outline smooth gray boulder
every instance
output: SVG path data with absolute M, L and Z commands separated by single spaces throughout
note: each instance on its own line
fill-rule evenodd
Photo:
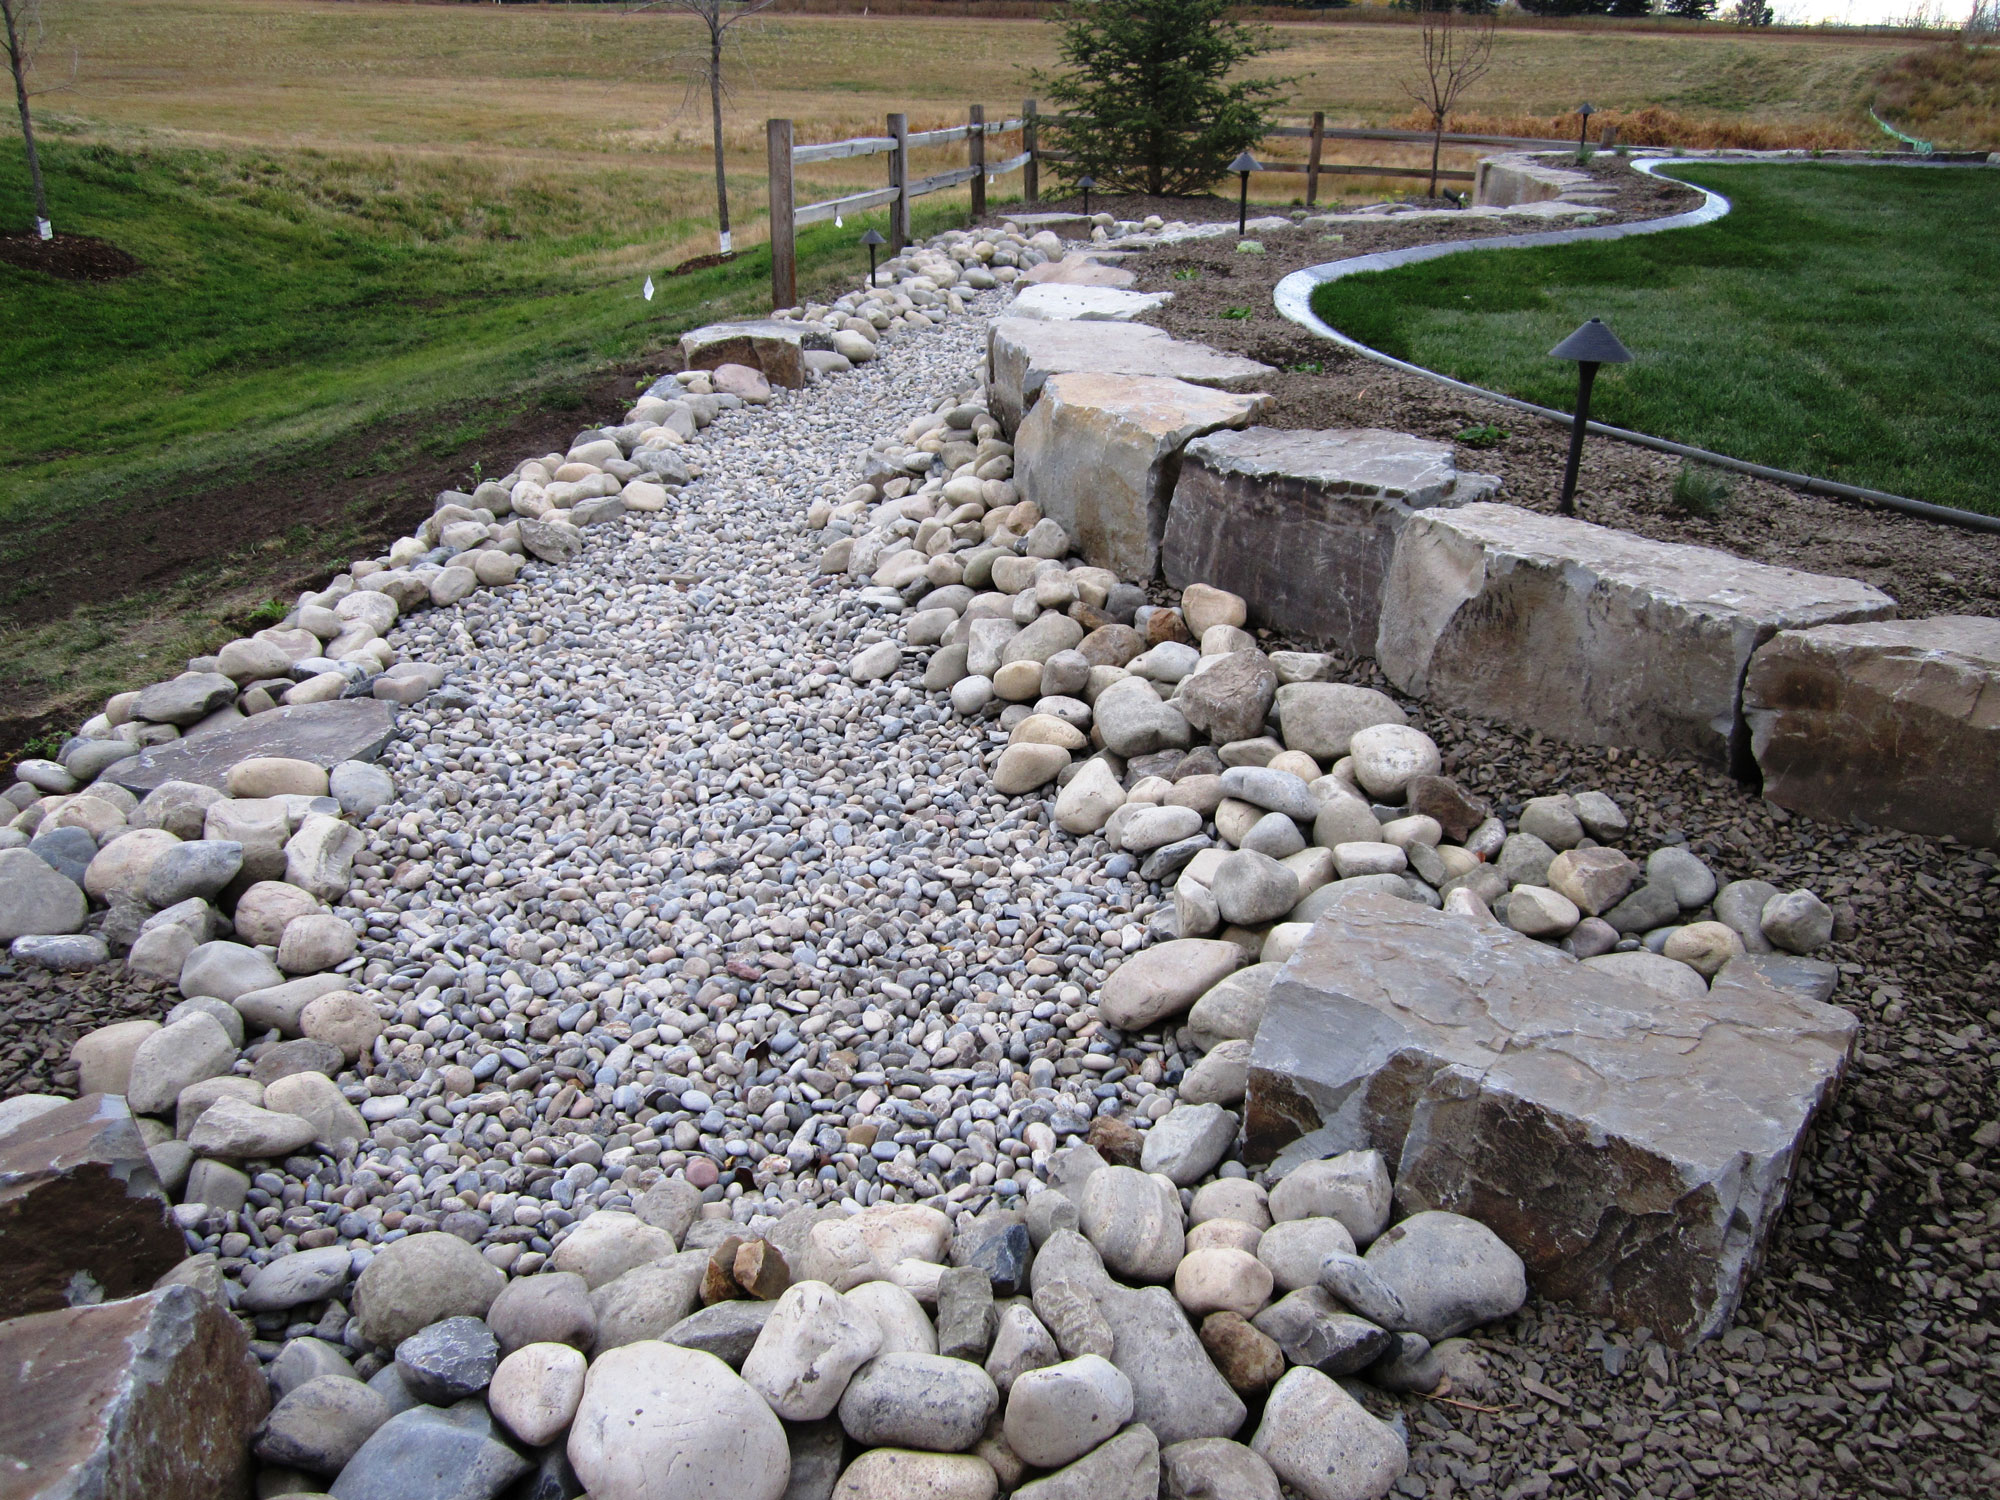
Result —
M 80 930 L 88 913 L 88 900 L 80 886 L 31 849 L 17 847 L 0 850 L 0 942 L 9 944 L 23 935 L 62 935 Z

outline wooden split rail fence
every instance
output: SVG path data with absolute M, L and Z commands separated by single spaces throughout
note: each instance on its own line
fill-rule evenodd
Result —
M 797 305 L 796 232 L 802 227 L 885 206 L 890 207 L 890 254 L 900 253 L 909 244 L 911 199 L 970 182 L 972 218 L 985 216 L 987 187 L 994 179 L 1018 170 L 1023 174 L 1022 197 L 1028 205 L 1039 203 L 1039 163 L 1068 161 L 1067 154 L 1039 148 L 1038 129 L 1044 123 L 1062 123 L 1064 116 L 1038 114 L 1036 100 L 1028 99 L 1019 118 L 987 122 L 983 105 L 970 106 L 967 125 L 911 133 L 904 113 L 888 114 L 885 135 L 797 145 L 792 119 L 767 120 L 768 167 L 773 307 Z M 1259 172 L 1306 175 L 1306 205 L 1316 206 L 1320 177 L 1336 175 L 1430 178 L 1429 168 L 1327 163 L 1322 159 L 1326 141 L 1362 141 L 1429 145 L 1432 137 L 1426 132 L 1327 128 L 1323 112 L 1315 111 L 1310 126 L 1274 128 L 1270 137 L 1308 140 L 1306 162 L 1265 161 Z M 887 186 L 802 205 L 795 202 L 795 168 L 801 165 L 884 154 L 889 156 Z M 909 169 L 910 150 L 967 142 L 968 164 L 912 180 Z M 1539 148 L 1565 144 L 1551 140 L 1446 133 L 1444 144 Z M 1019 132 L 1022 150 L 1002 159 L 988 160 L 987 138 Z M 1438 172 L 1440 181 L 1471 182 L 1473 172 L 1450 170 Z

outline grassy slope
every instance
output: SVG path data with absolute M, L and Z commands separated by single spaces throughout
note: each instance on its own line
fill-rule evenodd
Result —
M 157 485 L 189 470 L 233 468 L 388 414 L 555 378 L 579 366 L 629 357 L 715 310 L 750 304 L 760 283 L 755 260 L 664 283 L 664 296 L 649 306 L 640 298 L 640 276 L 604 261 L 617 236 L 564 224 L 518 194 L 477 195 L 411 165 L 185 149 L 130 152 L 54 142 L 47 154 L 55 217 L 65 230 L 110 238 L 145 263 L 144 274 L 109 284 L 66 283 L 34 272 L 0 268 L 0 304 L 10 335 L 0 346 L 0 524 L 44 516 L 130 483 Z M 21 190 L 19 158 L 0 156 L 0 197 Z
M 225 470 L 381 415 L 549 379 L 630 356 L 702 315 L 755 302 L 755 274 L 746 263 L 670 286 L 650 308 L 636 297 L 640 280 L 712 245 L 704 118 L 673 81 L 692 24 L 608 7 L 330 5 L 284 0 L 68 0 L 53 49 L 78 48 L 82 82 L 46 123 L 58 225 L 111 238 L 147 262 L 148 275 L 117 287 L 61 287 L 31 273 L 0 269 L 0 370 L 0 521 L 56 512 L 96 495 L 196 469 Z M 805 140 L 876 129 L 886 109 L 908 108 L 914 127 L 951 120 L 973 98 L 1000 114 L 1028 87 L 1022 70 L 1051 61 L 1052 28 L 1034 22 L 788 18 L 746 28 L 729 125 L 739 241 L 762 236 L 762 117 L 792 114 Z M 1718 34 L 1507 34 L 1481 97 L 1500 108 L 1559 109 L 1586 57 L 1601 104 L 1660 102 L 1780 119 L 1835 112 L 1893 46 Z M 1406 26 L 1281 27 L 1285 49 L 1268 66 L 1300 76 L 1300 102 L 1333 104 L 1335 119 L 1385 119 L 1406 105 L 1396 81 L 1414 42 Z M 805 169 L 800 197 L 875 185 L 882 163 L 862 159 Z M 0 206 L 25 201 L 19 157 L 0 148 Z M 949 150 L 921 154 L 919 173 L 959 159 Z
M 2000 211 L 2000 176 L 1987 172 L 1801 166 L 1682 169 L 1681 175 L 1730 196 L 1736 210 L 1712 226 L 1604 244 L 1461 255 L 1327 285 L 1314 299 L 1322 318 L 1371 346 L 1466 380 L 1566 410 L 1574 399 L 1574 369 L 1545 353 L 1585 317 L 1602 315 L 1638 357 L 1633 365 L 1603 371 L 1592 404 L 1601 420 L 1784 468 L 1971 509 L 2000 512 L 1991 484 L 2000 453 L 2000 241 L 1990 231 Z

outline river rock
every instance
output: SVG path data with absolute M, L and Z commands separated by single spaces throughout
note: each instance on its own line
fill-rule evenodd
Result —
M 0 943 L 10 944 L 23 935 L 69 934 L 82 928 L 89 906 L 82 888 L 37 854 L 23 847 L 0 849 Z
M 170 1112 L 181 1091 L 193 1083 L 228 1073 L 236 1059 L 237 1048 L 224 1028 L 210 1014 L 195 1012 L 145 1037 L 134 1051 L 128 1077 L 127 1096 L 135 1113 L 162 1114 Z
M 1180 939 L 1156 945 L 1126 959 L 1101 987 L 1098 999 L 1099 1012 L 1108 1023 L 1127 1031 L 1144 1029 L 1169 1016 L 1178 1014 L 1243 964 L 1243 950 L 1233 943 L 1200 939 Z
M 1181 1206 L 1171 1187 L 1156 1178 L 1133 1168 L 1111 1166 L 1092 1173 L 1083 1186 L 1078 1202 L 1081 1231 L 1102 1257 L 1105 1265 L 1117 1275 L 1131 1280 L 1163 1282 L 1171 1278 L 1185 1251 Z M 1204 1106 L 1218 1115 L 1231 1119 L 1217 1106 Z
M 1280 1479 L 1309 1500 L 1380 1500 L 1404 1473 L 1408 1464 L 1407 1445 L 1396 1431 L 1372 1416 L 1333 1379 L 1312 1368 L 1295 1368 L 1279 1381 L 1266 1403 L 1263 1419 L 1250 1445 Z
M 430 1325 L 398 1343 L 394 1360 L 406 1387 L 421 1400 L 444 1406 L 486 1389 L 500 1360 L 499 1344 L 493 1333 L 479 1317 L 455 1316 Z
M 1302 1163 L 1269 1190 L 1270 1212 L 1275 1223 L 1311 1218 L 1332 1218 L 1342 1224 L 1357 1245 L 1366 1245 L 1382 1232 L 1387 1223 L 1394 1198 L 1390 1174 L 1380 1151 L 1353 1151 L 1330 1158 Z
M 1117 1433 L 1132 1418 L 1133 1392 L 1130 1380 L 1109 1361 L 1093 1354 L 1022 1373 L 1013 1383 L 1008 1397 L 1004 1428 L 1008 1446 L 1031 1466 L 1053 1468 L 1072 1462 Z
M 1004 1399 L 1014 1383 L 1025 1372 L 1057 1363 L 1061 1356 L 1054 1340 L 1030 1306 L 1017 1302 L 1000 1311 L 992 1344 L 983 1367 Z
M 1127 1288 L 1112 1280 L 1092 1245 L 1075 1231 L 1056 1231 L 1039 1249 L 1031 1275 L 1036 1309 L 1061 1340 L 1047 1294 L 1060 1290 L 1085 1299 L 1110 1335 L 1110 1350 L 1064 1349 L 1073 1358 L 1088 1351 L 1103 1354 L 1124 1373 L 1134 1389 L 1134 1418 L 1169 1443 L 1202 1436 L 1232 1436 L 1244 1421 L 1245 1407 L 1210 1361 L 1185 1314 L 1165 1287 Z
M 568 1457 L 591 1494 L 609 1500 L 683 1500 L 715 1493 L 715 1482 L 726 1474 L 730 1493 L 744 1500 L 779 1500 L 786 1488 L 790 1459 L 783 1427 L 752 1388 L 713 1355 L 647 1340 L 603 1354 L 590 1366 L 567 1446 Z
M 994 1383 L 978 1364 L 932 1353 L 883 1353 L 864 1364 L 848 1382 L 837 1407 L 841 1424 L 852 1439 L 867 1446 L 886 1446 L 952 1452 L 968 1450 L 979 1440 L 1000 1401 Z
M 1137 1422 L 1066 1467 L 1014 1490 L 1017 1500 L 1156 1500 L 1159 1483 L 1159 1442 L 1153 1430 Z
M 834 1411 L 854 1371 L 878 1352 L 882 1335 L 874 1320 L 821 1281 L 795 1282 L 777 1302 L 743 1365 L 743 1378 L 781 1416 L 790 1421 L 818 1420 Z
M 255 1444 L 256 1455 L 267 1464 L 284 1465 L 323 1475 L 336 1475 L 392 1414 L 385 1398 L 351 1375 L 325 1374 L 307 1380 L 287 1392 L 269 1414 Z
M 503 1357 L 532 1344 L 561 1344 L 589 1352 L 597 1340 L 598 1324 L 588 1285 L 579 1274 L 544 1269 L 540 1274 L 510 1279 L 483 1316 L 497 1341 Z M 685 1306 L 659 1326 L 661 1332 L 685 1315 Z
M 530 1343 L 510 1353 L 494 1370 L 486 1398 L 495 1418 L 521 1442 L 533 1448 L 552 1442 L 571 1422 L 581 1402 L 587 1366 L 583 1353 L 563 1343 Z
M 497 1437 L 482 1405 L 467 1403 L 477 1409 L 439 1409 L 421 1404 L 396 1413 L 370 1436 L 328 1489 L 334 1500 L 405 1500 L 421 1494 L 428 1500 L 496 1500 L 501 1491 L 529 1470 L 530 1465 Z
M 336 1245 L 318 1249 L 306 1249 L 278 1257 L 257 1268 L 245 1283 L 237 1305 L 249 1312 L 278 1311 L 336 1296 L 347 1285 L 351 1258 L 347 1250 Z
M 1238 1118 L 1218 1104 L 1182 1104 L 1174 1106 L 1147 1132 L 1140 1162 L 1144 1173 L 1164 1176 L 1178 1186 L 1189 1187 L 1209 1175 L 1234 1143 Z
M 1195 1319 L 1220 1310 L 1234 1311 L 1248 1319 L 1261 1310 L 1270 1297 L 1273 1284 L 1271 1272 L 1255 1255 L 1243 1249 L 1220 1246 L 1191 1250 L 1176 1269 L 1173 1285 L 1176 1299 Z
M 1290 911 L 1300 901 L 1300 886 L 1296 874 L 1271 856 L 1246 847 L 1227 854 L 1217 867 L 1209 887 L 1223 921 L 1248 926 L 1273 921 Z
M 584 1217 L 549 1257 L 549 1269 L 579 1274 L 592 1291 L 633 1268 L 675 1253 L 674 1241 L 663 1231 L 627 1212 L 603 1210 Z
M 1397 1298 L 1407 1316 L 1402 1326 L 1435 1342 L 1517 1311 L 1526 1298 L 1526 1275 L 1520 1258 L 1484 1225 L 1459 1215 L 1432 1211 L 1415 1214 L 1392 1227 L 1368 1251 L 1364 1263 Z
M 995 1470 L 980 1456 L 880 1448 L 860 1454 L 844 1471 L 832 1491 L 831 1500 L 995 1500 L 999 1490 Z
M 426 1231 L 382 1247 L 356 1281 L 352 1309 L 363 1337 L 377 1347 L 393 1347 L 423 1328 L 453 1316 L 483 1317 L 507 1279 L 469 1244 L 453 1235 Z

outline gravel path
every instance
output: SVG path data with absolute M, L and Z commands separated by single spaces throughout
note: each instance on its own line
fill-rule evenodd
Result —
M 592 1204 L 622 1206 L 622 1164 L 678 1166 L 699 1150 L 737 1168 L 726 1189 L 741 1220 L 773 1199 L 935 1195 L 944 1166 L 979 1163 L 953 1200 L 972 1206 L 1030 1176 L 1028 1127 L 1064 1111 L 1086 1121 L 1096 1100 L 1088 1089 L 1023 1106 L 1004 1081 L 1031 1046 L 1065 1028 L 1077 1054 L 1093 1046 L 1082 1011 L 1109 951 L 1138 945 L 1152 896 L 1115 878 L 1131 861 L 1090 855 L 1050 829 L 1042 805 L 1010 809 L 979 770 L 989 726 L 956 718 L 903 675 L 861 686 L 848 679 L 849 658 L 888 636 L 877 617 L 816 568 L 821 541 L 800 526 L 809 502 L 850 489 L 867 444 L 972 383 L 983 325 L 966 317 L 931 336 L 890 340 L 879 362 L 763 407 L 724 413 L 702 438 L 708 471 L 661 516 L 593 530 L 581 558 L 400 628 L 395 644 L 413 656 L 451 664 L 447 691 L 410 712 L 389 761 L 403 800 L 372 827 L 365 869 L 368 976 L 409 997 L 386 1042 L 414 1118 L 453 1122 L 461 1139 L 375 1164 L 396 1191 L 361 1211 L 434 1217 L 560 1171 L 570 1189 L 525 1218 L 524 1256 L 546 1252 L 545 1233 Z M 1140 1071 L 1065 1069 L 1133 1106 L 1154 1089 L 1160 1058 Z M 698 1119 L 656 1137 L 645 1126 L 671 1094 Z M 872 1152 L 846 1137 L 891 1094 Z M 502 1041 L 469 1082 L 448 1073 Z M 538 1092 L 551 1124 L 527 1120 Z

